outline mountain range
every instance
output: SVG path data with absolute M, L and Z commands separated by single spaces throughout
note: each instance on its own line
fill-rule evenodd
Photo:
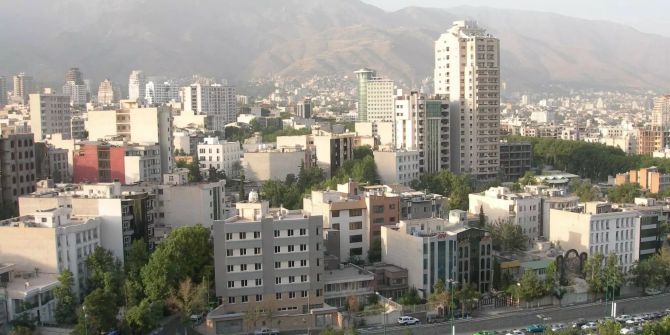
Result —
M 23 0 L 19 1 L 0 1 L 0 21 L 5 29 L 0 29 L 0 74 L 9 75 L 21 71 L 34 75 L 38 80 L 62 82 L 68 67 L 78 66 L 95 84 L 106 77 L 125 85 L 131 69 L 143 69 L 148 75 L 187 76 L 196 73 L 237 82 L 270 75 L 305 78 L 315 75 L 349 74 L 363 66 L 374 68 L 381 74 L 415 88 L 433 73 L 433 42 L 450 27 L 454 20 L 475 19 L 492 34 L 500 38 L 503 82 L 512 90 L 534 90 L 553 88 L 638 88 L 662 91 L 670 89 L 670 38 L 644 33 L 618 23 L 580 19 L 548 13 L 475 7 L 458 7 L 445 10 L 414 7 L 388 12 L 356 0 Z

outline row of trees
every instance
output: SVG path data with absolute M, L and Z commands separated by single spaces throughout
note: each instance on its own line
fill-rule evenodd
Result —
M 79 307 L 72 288 L 74 284 L 72 274 L 68 271 L 62 272 L 59 279 L 61 285 L 54 292 L 59 302 L 55 314 L 58 323 L 64 325 L 75 325 L 75 334 L 100 333 L 121 327 L 130 334 L 145 334 L 157 327 L 159 320 L 167 311 L 179 314 L 185 321 L 192 314 L 204 312 L 208 305 L 209 279 L 213 277 L 213 250 L 210 240 L 210 231 L 200 225 L 180 228 L 172 232 L 156 249 L 153 254 L 149 255 L 147 245 L 142 241 L 133 242 L 124 265 L 109 251 L 98 246 L 87 259 L 88 281 L 83 303 Z M 121 325 L 117 320 L 120 311 L 124 311 Z
M 468 195 L 474 191 L 473 181 L 466 175 L 455 174 L 445 170 L 439 172 L 431 174 L 424 174 L 417 180 L 413 181 L 412 186 L 414 189 L 421 190 L 427 190 L 433 193 L 449 197 L 449 209 L 455 209 L 468 210 Z
M 533 158 L 536 165 L 547 165 L 597 181 L 605 181 L 608 175 L 612 175 L 633 169 L 638 169 L 642 167 L 656 166 L 665 171 L 670 171 L 670 159 L 658 158 L 640 155 L 626 155 L 620 148 L 608 146 L 603 144 L 545 138 L 512 136 L 508 140 L 531 142 L 533 149 Z
M 452 284 L 454 285 L 458 285 L 458 290 L 447 286 L 443 279 L 438 279 L 433 286 L 433 291 L 428 300 L 432 305 L 443 309 L 445 317 L 449 315 L 447 311 L 451 312 L 452 315 L 458 305 L 460 306 L 461 312 L 466 314 L 481 296 L 475 285 L 464 285 Z
M 651 288 L 662 288 L 670 286 L 670 253 L 663 251 L 660 253 L 656 254 L 651 257 L 641 261 L 633 268 L 633 272 L 634 284 L 642 289 Z

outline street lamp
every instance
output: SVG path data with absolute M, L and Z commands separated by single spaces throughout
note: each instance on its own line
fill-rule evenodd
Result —
M 88 334 L 87 329 L 88 331 L 87 326 L 87 319 L 86 306 L 84 306 L 86 305 L 82 306 L 82 309 L 84 313 L 84 321 L 85 335 L 87 335 Z
M 517 303 L 520 308 L 521 308 L 520 301 L 521 287 L 521 283 L 519 282 L 517 282 Z
M 455 335 L 454 314 L 453 308 L 454 306 L 453 300 L 454 298 L 454 286 L 459 283 L 453 279 L 449 279 L 448 282 L 450 286 L 450 302 L 449 311 L 451 315 L 450 319 L 450 323 L 452 332 L 452 335 Z
M 386 307 L 384 303 L 382 304 L 383 308 L 382 312 L 383 314 L 383 334 L 386 335 L 386 326 L 387 320 Z M 379 296 L 381 301 L 382 297 L 383 298 L 380 293 L 376 291 L 375 294 Z

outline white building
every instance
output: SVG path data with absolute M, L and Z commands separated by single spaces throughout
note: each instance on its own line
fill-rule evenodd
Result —
M 499 40 L 487 33 L 473 21 L 456 21 L 451 28 L 435 42 L 435 59 L 434 82 L 435 93 L 449 95 L 451 104 L 451 133 L 460 134 L 460 141 L 451 140 L 452 171 L 471 174 L 479 180 L 493 180 L 497 177 L 500 164 L 499 157 L 500 109 L 500 85 Z
M 130 184 L 143 181 L 160 182 L 162 178 L 161 171 L 161 161 L 160 146 L 156 144 L 144 144 L 128 143 L 124 145 L 125 149 L 124 163 L 125 183 Z
M 169 82 L 153 81 L 149 81 L 146 85 L 145 94 L 145 101 L 150 105 L 158 104 L 158 105 L 166 103 L 172 100 L 179 100 L 179 91 L 178 87 L 174 86 Z
M 218 171 L 224 171 L 230 175 L 234 169 L 234 165 L 239 164 L 242 154 L 242 150 L 238 142 L 229 142 L 221 141 L 216 137 L 207 137 L 197 146 L 198 154 L 198 160 L 201 168 L 208 169 L 213 167 Z
M 98 103 L 104 105 L 108 105 L 112 104 L 115 100 L 114 90 L 112 82 L 108 79 L 103 80 L 99 86 L 97 95 Z
M 183 114 L 197 119 L 197 116 L 203 116 L 212 118 L 205 122 L 207 130 L 219 131 L 223 131 L 227 123 L 235 122 L 237 114 L 237 106 L 236 91 L 235 87 L 216 84 L 208 85 L 194 84 L 182 88 L 181 95 L 184 106 Z
M 493 187 L 484 192 L 477 194 L 469 194 L 469 213 L 474 214 L 479 214 L 481 208 L 489 222 L 503 221 L 508 220 L 517 225 L 521 226 L 523 234 L 527 236 L 530 240 L 537 240 L 541 233 L 542 229 L 542 218 L 541 201 L 540 197 L 532 195 L 528 193 L 515 193 L 504 187 Z
M 70 104 L 73 106 L 84 106 L 88 101 L 88 94 L 86 85 L 82 82 L 83 83 L 77 83 L 73 81 L 68 81 L 62 88 L 64 95 L 70 96 Z
M 68 138 L 71 136 L 71 116 L 70 97 L 66 95 L 46 94 L 30 94 L 30 119 L 32 132 L 34 133 L 36 141 L 41 141 L 49 135 L 54 134 L 63 134 L 63 137 Z
M 143 71 L 139 70 L 133 70 L 129 77 L 128 92 L 129 90 L 129 100 L 139 101 L 143 100 L 146 95 L 145 91 L 146 87 L 146 79 Z
M 0 278 L 2 278 L 3 287 L 0 291 L 0 322 L 0 329 L 6 329 L 8 322 L 21 317 L 26 317 L 40 324 L 51 324 L 56 322 L 55 314 L 57 303 L 53 290 L 60 286 L 57 274 L 53 273 L 36 272 L 34 267 L 24 268 L 17 268 L 15 264 L 7 263 L 0 263 Z
M 612 208 L 612 204 L 591 202 L 586 204 L 582 209 L 568 210 L 550 209 L 549 240 L 559 243 L 564 250 L 575 249 L 580 252 L 586 252 L 590 256 L 599 253 L 606 256 L 611 253 L 615 253 L 619 258 L 619 263 L 624 273 L 629 271 L 639 258 L 640 252 L 640 213 L 632 210 L 624 210 Z
M 395 146 L 395 138 L 396 124 L 393 122 L 355 122 L 355 129 L 356 133 L 360 136 L 365 136 L 374 137 L 378 142 L 380 146 L 384 146 L 388 145 Z
M 87 288 L 87 273 L 85 260 L 101 243 L 100 218 L 87 216 L 71 216 L 71 209 L 65 208 L 52 208 L 31 214 L 0 221 L 0 254 L 2 254 L 3 262 L 9 262 L 25 269 L 38 269 L 38 272 L 51 273 L 58 273 L 68 269 L 73 275 L 74 285 L 73 290 L 77 296 Z
M 374 77 L 367 80 L 367 122 L 392 122 L 395 120 L 394 113 L 394 99 L 395 95 L 394 88 L 394 83 L 392 80 L 383 78 Z
M 383 184 L 401 184 L 409 187 L 412 181 L 419 178 L 420 168 L 419 152 L 415 150 L 410 151 L 401 149 L 387 149 L 383 148 L 373 152 L 375 163 L 379 168 L 377 170 Z

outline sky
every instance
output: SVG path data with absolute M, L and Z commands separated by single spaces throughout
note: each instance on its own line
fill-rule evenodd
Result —
M 670 1 L 666 0 L 362 0 L 365 2 L 389 11 L 395 10 L 409 6 L 444 8 L 465 5 L 512 9 L 517 9 L 549 12 L 582 18 L 611 21 L 628 25 L 641 31 L 670 37 Z

